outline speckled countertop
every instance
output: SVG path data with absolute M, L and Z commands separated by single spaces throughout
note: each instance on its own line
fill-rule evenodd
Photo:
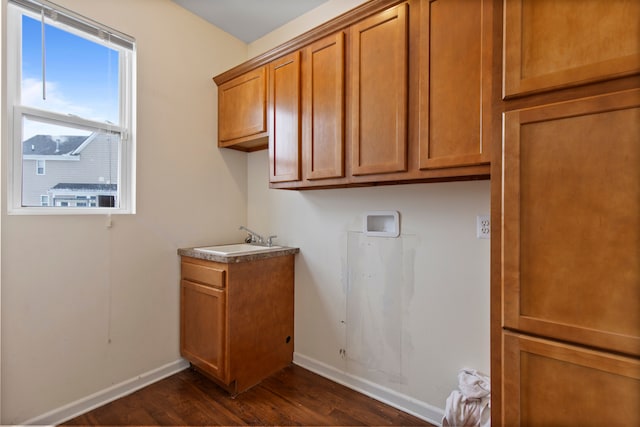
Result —
M 178 249 L 178 254 L 181 256 L 185 256 L 205 260 L 223 263 L 237 263 L 254 261 L 273 257 L 290 255 L 299 253 L 299 248 L 287 247 L 280 246 L 276 248 L 261 247 L 257 246 L 255 252 L 243 254 L 221 255 L 208 252 L 199 251 L 194 248 L 182 248 Z

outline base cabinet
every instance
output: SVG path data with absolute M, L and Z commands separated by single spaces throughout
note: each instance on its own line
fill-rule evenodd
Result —
M 180 347 L 181 355 L 198 370 L 235 395 L 258 383 L 268 376 L 287 366 L 292 362 L 294 343 L 293 337 L 294 329 L 294 255 L 285 255 L 245 262 L 227 264 L 183 256 L 181 266 L 181 334 Z

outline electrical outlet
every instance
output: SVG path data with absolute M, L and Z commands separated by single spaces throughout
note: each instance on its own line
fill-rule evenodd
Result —
M 477 239 L 490 239 L 491 230 L 490 215 L 477 215 Z

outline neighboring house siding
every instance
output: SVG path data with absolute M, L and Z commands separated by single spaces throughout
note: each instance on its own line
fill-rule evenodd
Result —
M 46 175 L 36 175 L 36 160 L 23 160 L 23 185 L 22 204 L 28 206 L 40 206 L 40 195 L 46 195 L 49 189 L 55 184 L 53 180 L 57 179 L 50 174 L 52 171 L 52 165 L 55 161 L 54 160 L 46 161 Z
M 37 156 L 37 159 L 46 159 L 46 175 L 37 175 L 36 166 L 36 159 L 23 159 L 23 206 L 40 206 L 40 195 L 46 195 L 51 188 L 60 183 L 112 184 L 118 184 L 118 146 L 117 137 L 101 134 L 96 136 L 93 140 L 81 149 L 80 153 L 69 157 L 74 160 L 64 160 L 65 156 L 55 155 L 49 155 Z

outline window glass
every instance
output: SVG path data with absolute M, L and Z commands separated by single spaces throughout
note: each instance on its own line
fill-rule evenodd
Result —
M 32 135 L 22 142 L 22 206 L 27 207 L 42 206 L 38 195 L 47 194 L 53 202 L 53 206 L 64 206 L 87 207 L 87 204 L 60 204 L 55 201 L 103 195 L 114 197 L 114 204 L 99 207 L 116 207 L 119 170 L 120 134 L 100 131 L 92 131 L 47 122 L 43 123 L 30 117 L 23 117 L 24 128 L 35 128 L 46 127 L 47 132 L 22 132 L 27 135 Z M 44 158 L 49 160 L 46 175 Z
M 45 175 L 45 171 L 46 161 L 44 160 L 36 160 L 36 175 Z
M 22 55 L 21 105 L 59 112 L 65 114 L 71 114 L 88 119 L 119 124 L 119 52 L 114 49 L 49 24 L 45 24 L 45 34 L 43 46 L 42 25 L 40 20 L 22 15 Z M 45 54 L 45 88 L 42 83 L 43 65 L 43 47 Z
M 13 107 L 9 111 L 12 138 L 10 171 L 12 184 L 9 190 L 9 213 L 78 213 L 78 207 L 89 213 L 98 213 L 106 210 L 121 213 L 135 213 L 134 167 L 135 149 L 134 121 L 135 101 L 135 45 L 132 39 L 65 9 L 35 0 L 9 0 L 8 26 L 8 62 L 19 65 L 7 67 L 8 83 L 12 90 L 8 97 Z

